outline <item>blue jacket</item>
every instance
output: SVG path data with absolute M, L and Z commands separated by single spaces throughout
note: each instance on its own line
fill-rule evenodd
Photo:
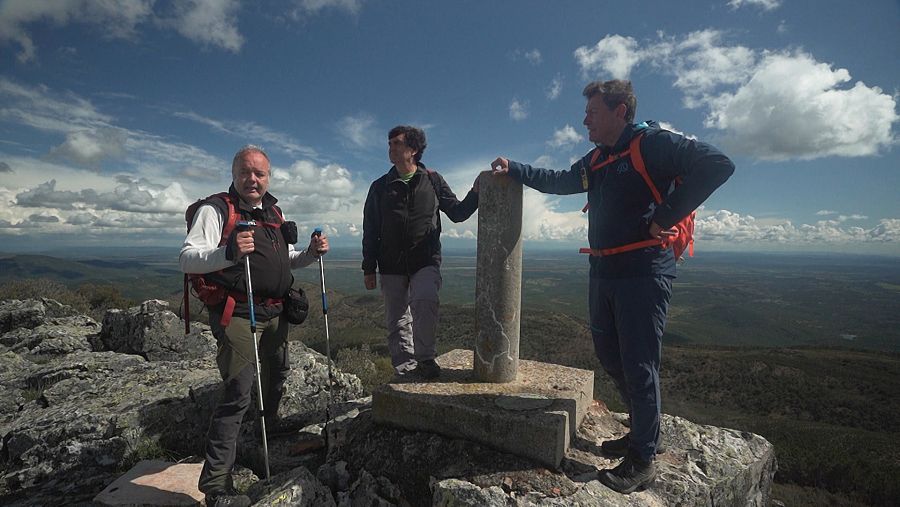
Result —
M 663 197 L 662 205 L 657 206 L 650 190 L 640 175 L 632 166 L 630 157 L 625 157 L 596 171 L 590 171 L 593 149 L 567 171 L 552 171 L 510 161 L 508 174 L 522 183 L 543 193 L 562 194 L 588 193 L 589 244 L 592 249 L 611 248 L 647 239 L 650 221 L 654 221 L 664 229 L 671 227 L 702 204 L 734 171 L 734 164 L 715 147 L 659 128 L 655 122 L 627 125 L 614 147 L 596 147 L 601 151 L 598 162 L 613 154 L 626 150 L 633 137 L 643 132 L 640 148 L 648 173 Z M 591 277 L 616 278 L 654 275 L 675 276 L 675 258 L 671 249 L 651 247 L 602 257 L 591 256 Z M 681 177 L 682 183 L 675 188 L 675 177 Z

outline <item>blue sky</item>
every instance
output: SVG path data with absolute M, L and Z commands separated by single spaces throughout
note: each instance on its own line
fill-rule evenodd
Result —
M 0 0 L 0 250 L 18 251 L 70 246 L 136 245 L 177 247 L 184 236 L 183 210 L 190 201 L 228 188 L 231 156 L 248 142 L 266 147 L 273 164 L 272 191 L 304 232 L 323 225 L 336 245 L 359 245 L 364 198 L 370 182 L 388 169 L 386 132 L 398 123 L 423 126 L 430 142 L 422 161 L 443 173 L 460 198 L 496 155 L 561 170 L 592 148 L 583 127 L 583 85 L 595 79 L 630 78 L 638 95 L 637 119 L 657 119 L 669 128 L 714 143 L 734 159 L 738 171 L 699 211 L 698 249 L 765 251 L 835 251 L 900 255 L 900 211 L 897 138 L 897 100 L 900 95 L 900 4 L 893 0 L 854 1 L 722 0 L 680 2 L 295 0 L 278 2 L 113 0 Z M 585 242 L 584 196 L 557 197 L 526 190 L 524 232 L 529 245 L 575 247 Z M 474 247 L 477 217 L 461 225 L 444 221 L 445 237 Z

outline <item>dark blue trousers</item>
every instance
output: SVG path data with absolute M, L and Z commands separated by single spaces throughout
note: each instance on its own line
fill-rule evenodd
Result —
M 631 420 L 630 437 L 630 451 L 646 462 L 654 459 L 659 436 L 661 407 L 659 374 L 662 339 L 672 287 L 671 278 L 664 276 L 641 277 L 612 279 L 591 277 L 589 289 L 590 324 L 596 354 L 606 372 L 613 380 L 629 412 Z

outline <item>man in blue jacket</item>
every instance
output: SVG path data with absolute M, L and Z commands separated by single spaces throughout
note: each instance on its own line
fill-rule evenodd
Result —
M 596 353 L 604 369 L 613 380 L 629 412 L 631 421 L 630 432 L 620 439 L 605 441 L 601 446 L 604 453 L 625 458 L 617 467 L 600 472 L 600 480 L 610 488 L 625 494 L 646 488 L 656 477 L 655 459 L 660 435 L 660 404 L 659 371 L 662 339 L 676 265 L 672 248 L 653 246 L 607 255 L 600 251 L 653 239 L 664 240 L 675 234 L 672 227 L 700 206 L 734 171 L 734 164 L 713 146 L 661 129 L 653 122 L 633 123 L 636 106 L 636 98 L 630 81 L 613 80 L 588 84 L 583 92 L 587 102 L 583 124 L 587 127 L 590 141 L 598 146 L 565 172 L 536 168 L 500 157 L 491 164 L 494 174 L 507 174 L 526 185 L 544 193 L 567 194 L 588 192 L 588 237 L 591 249 L 589 291 L 590 325 Z M 635 168 L 630 157 L 616 159 L 616 155 L 625 151 L 636 136 L 647 173 L 663 199 L 658 205 L 645 179 Z M 596 161 L 612 160 L 598 169 Z

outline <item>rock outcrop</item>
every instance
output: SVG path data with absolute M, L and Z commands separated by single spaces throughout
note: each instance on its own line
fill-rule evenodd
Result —
M 269 441 L 272 480 L 260 481 L 262 466 L 254 425 L 255 409 L 249 410 L 239 442 L 237 483 L 260 506 L 306 505 L 517 506 L 619 505 L 768 506 L 775 465 L 773 446 L 757 435 L 695 424 L 677 417 L 663 416 L 662 433 L 668 450 L 659 457 L 659 477 L 649 490 L 624 497 L 604 487 L 597 479 L 597 470 L 616 465 L 600 453 L 599 442 L 626 432 L 623 415 L 610 413 L 601 402 L 592 405 L 559 469 L 547 469 L 540 464 L 469 441 L 375 425 L 371 412 L 371 398 L 364 398 L 358 378 L 336 371 L 329 383 L 326 358 L 298 342 L 290 345 L 292 368 L 280 412 L 286 423 L 302 429 L 286 436 L 272 436 Z M 220 383 L 210 342 L 202 338 L 209 329 L 199 325 L 192 345 L 176 343 L 184 337 L 180 321 L 164 305 L 152 301 L 131 309 L 110 311 L 102 326 L 50 300 L 0 301 L 0 505 L 50 505 L 90 503 L 90 499 L 138 460 L 150 458 L 199 460 Z
M 185 336 L 183 321 L 168 309 L 168 303 L 160 300 L 147 300 L 139 306 L 124 310 L 113 309 L 106 312 L 103 321 L 102 329 L 95 344 L 95 350 L 106 350 L 129 354 L 139 355 L 150 361 L 173 361 L 208 357 L 215 354 L 216 348 L 215 340 L 208 327 L 195 322 L 191 326 L 191 332 Z
M 137 461 L 146 457 L 202 455 L 202 445 L 221 382 L 214 360 L 214 347 L 205 357 L 172 361 L 149 361 L 141 355 L 89 349 L 80 345 L 68 353 L 36 355 L 42 344 L 59 342 L 60 337 L 84 338 L 88 329 L 97 335 L 100 327 L 83 316 L 55 317 L 64 313 L 51 303 L 33 300 L 0 302 L 0 317 L 6 330 L 0 337 L 0 439 L 0 504 L 49 505 L 89 499 Z M 280 409 L 284 417 L 305 423 L 321 420 L 329 398 L 327 368 L 324 357 L 299 343 L 291 343 L 292 371 L 285 385 L 289 393 Z M 118 326 L 132 331 L 168 329 L 178 317 L 153 301 L 125 311 L 111 311 Z M 361 397 L 362 390 L 357 377 L 337 373 L 334 380 L 336 401 Z M 251 425 L 245 424 L 245 439 L 253 439 Z M 251 408 L 246 419 L 255 418 L 255 408 Z M 208 329 L 201 329 L 198 335 L 209 334 Z M 49 332 L 64 329 L 68 321 L 69 331 Z M 84 339 L 83 345 L 97 340 Z M 179 340 L 177 333 L 168 340 Z

